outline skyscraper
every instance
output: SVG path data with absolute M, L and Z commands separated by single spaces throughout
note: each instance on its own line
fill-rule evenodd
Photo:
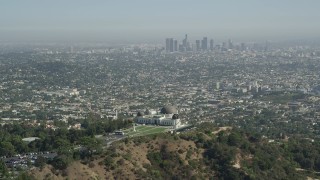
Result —
M 174 40 L 174 46 L 173 51 L 178 51 L 178 41 L 176 40 Z
M 166 38 L 166 52 L 170 52 L 170 38 Z
M 185 34 L 185 38 L 184 38 L 182 43 L 183 51 L 189 51 L 190 49 L 190 45 L 188 41 L 188 36 L 189 35 Z
M 187 34 L 185 34 L 185 38 L 183 40 L 183 45 L 186 49 L 187 48 L 188 38 Z
M 173 52 L 174 50 L 174 39 L 172 38 L 170 38 L 170 52 Z
M 200 46 L 200 40 L 196 40 L 196 51 L 200 51 L 201 47 Z
M 208 48 L 207 49 L 208 44 L 207 37 L 204 37 L 202 41 L 202 47 L 201 45 L 202 50 L 207 50 Z
M 210 41 L 210 50 L 212 51 L 214 48 L 214 40 L 212 38 Z
M 166 38 L 166 52 L 173 52 L 174 50 L 174 42 L 173 38 Z
M 228 42 L 228 49 L 233 49 L 233 43 L 231 39 L 229 39 Z

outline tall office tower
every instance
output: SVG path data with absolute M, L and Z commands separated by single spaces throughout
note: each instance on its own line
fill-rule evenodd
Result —
M 229 39 L 228 42 L 228 47 L 229 49 L 233 49 L 233 43 L 231 39 Z
M 186 49 L 187 47 L 188 39 L 187 34 L 185 34 L 185 38 L 183 40 L 183 45 Z
M 174 40 L 174 51 L 178 51 L 178 41 L 176 40 Z
M 190 51 L 191 49 L 190 43 L 188 41 L 188 36 L 189 35 L 185 34 L 185 38 L 183 40 L 182 44 L 184 51 Z
M 180 52 L 184 52 L 184 48 L 185 49 L 182 44 L 177 45 L 179 46 L 179 50 Z
M 196 40 L 196 51 L 200 51 L 201 47 L 200 46 L 200 40 Z
M 196 51 L 196 44 L 194 43 L 192 43 L 188 46 L 190 46 L 190 51 Z M 315 53 L 314 52 L 314 54 L 315 54 Z
M 207 50 L 208 48 L 207 49 L 208 44 L 207 37 L 204 37 L 202 41 L 202 47 L 201 45 L 202 50 Z
M 214 40 L 212 38 L 210 41 L 210 50 L 212 51 L 214 48 Z
M 166 38 L 166 52 L 170 52 L 170 38 Z
M 173 52 L 174 50 L 174 42 L 173 38 L 166 38 L 166 52 Z
M 174 42 L 173 38 L 170 38 L 170 52 L 173 52 L 174 50 Z

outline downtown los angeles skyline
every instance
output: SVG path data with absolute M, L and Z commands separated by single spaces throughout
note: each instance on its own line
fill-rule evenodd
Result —
M 145 0 L 133 1 L 124 0 L 120 1 L 105 1 L 99 0 L 93 1 L 77 0 L 61 1 L 44 1 L 36 0 L 24 1 L 12 0 L 2 2 L 0 9 L 0 41 L 11 41 L 16 42 L 31 41 L 64 41 L 68 42 L 79 41 L 145 42 L 153 42 L 162 43 L 164 37 L 181 37 L 181 34 L 189 33 L 191 38 L 198 39 L 204 36 L 208 36 L 218 40 L 232 39 L 240 41 L 247 40 L 270 40 L 275 41 L 280 40 L 314 39 L 320 37 L 320 24 L 316 22 L 320 16 L 318 9 L 320 1 L 312 0 L 305 1 L 291 0 L 283 0 L 257 1 L 253 0 L 239 1 L 234 0 L 225 2 L 202 0 L 204 1 L 178 0 L 171 1 L 167 0 L 160 1 L 156 0 L 150 1 Z

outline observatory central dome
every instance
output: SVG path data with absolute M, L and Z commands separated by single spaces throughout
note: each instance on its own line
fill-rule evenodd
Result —
M 176 107 L 172 106 L 164 106 L 160 111 L 161 114 L 177 114 L 178 113 Z

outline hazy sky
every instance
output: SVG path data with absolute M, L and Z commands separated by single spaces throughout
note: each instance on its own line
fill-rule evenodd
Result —
M 181 40 L 186 32 L 192 40 L 206 36 L 216 39 L 225 39 L 229 38 L 241 40 L 274 40 L 299 39 L 320 37 L 320 0 L 50 0 L 1 0 L 0 5 L 0 41 L 64 41 L 68 42 L 77 41 L 115 41 L 162 42 L 165 37 L 173 37 Z

